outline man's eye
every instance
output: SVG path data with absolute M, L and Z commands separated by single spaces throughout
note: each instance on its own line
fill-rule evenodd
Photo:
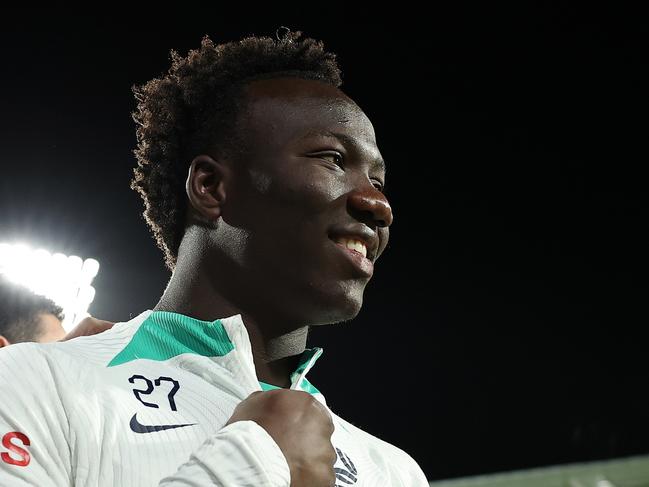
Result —
M 344 159 L 341 153 L 335 152 L 327 151 L 329 152 L 323 152 L 312 154 L 312 156 L 328 160 L 339 166 L 343 166 Z
M 372 180 L 372 183 L 375 188 L 380 192 L 383 192 L 384 190 L 384 184 L 380 181 L 376 180 Z

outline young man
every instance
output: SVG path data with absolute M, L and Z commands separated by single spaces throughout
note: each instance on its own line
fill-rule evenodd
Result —
M 10 281 L 4 277 L 0 275 L 0 348 L 17 343 L 27 342 L 46 343 L 69 340 L 76 337 L 92 335 L 102 332 L 112 327 L 113 323 L 90 316 L 83 319 L 67 335 L 62 323 L 64 316 L 63 309 L 57 305 L 51 300 L 35 293 L 23 286 Z
M 63 310 L 48 298 L 38 295 L 21 285 L 12 282 L 0 275 L 0 349 L 13 343 L 26 342 L 34 342 L 45 343 L 60 340 L 65 337 L 65 331 L 62 325 L 63 315 Z
M 357 315 L 376 260 L 386 247 L 393 212 L 383 193 L 385 169 L 370 121 L 359 107 L 339 89 L 340 74 L 333 54 L 325 52 L 321 43 L 290 32 L 277 40 L 253 37 L 219 46 L 207 39 L 184 59 L 174 53 L 170 73 L 137 89 L 138 161 L 133 186 L 145 200 L 145 216 L 174 274 L 154 311 L 148 311 L 102 334 L 44 348 L 23 345 L 0 355 L 0 434 L 4 448 L 0 465 L 0 484 L 16 486 L 293 486 L 422 487 L 428 485 L 420 468 L 405 452 L 364 432 L 329 411 L 323 395 L 305 378 L 322 350 L 305 348 L 309 327 L 346 321 Z

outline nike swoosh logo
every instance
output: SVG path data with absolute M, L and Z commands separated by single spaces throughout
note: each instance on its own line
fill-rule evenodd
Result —
M 197 423 L 189 424 L 163 425 L 154 425 L 150 426 L 141 424 L 137 419 L 137 413 L 133 415 L 130 421 L 130 428 L 133 432 L 138 433 L 149 433 L 171 429 L 178 428 L 195 425 Z

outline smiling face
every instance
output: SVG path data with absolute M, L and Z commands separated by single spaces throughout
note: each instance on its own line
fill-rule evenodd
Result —
M 232 177 L 227 186 L 221 222 L 215 232 L 218 260 L 229 262 L 225 268 L 234 271 L 228 276 L 230 292 L 238 294 L 232 299 L 247 307 L 274 313 L 283 320 L 312 325 L 336 322 L 354 318 L 361 308 L 364 289 L 372 275 L 375 262 L 387 244 L 392 215 L 390 206 L 382 191 L 385 180 L 385 170 L 372 125 L 360 108 L 338 89 L 325 83 L 295 78 L 281 78 L 251 82 L 246 88 L 247 104 L 240 117 L 238 130 L 245 148 L 245 155 L 232 164 Z

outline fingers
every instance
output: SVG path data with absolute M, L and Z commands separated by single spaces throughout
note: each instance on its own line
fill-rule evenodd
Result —
M 104 332 L 112 327 L 115 323 L 104 320 L 100 320 L 91 316 L 89 316 L 80 321 L 74 329 L 60 341 L 65 341 L 82 336 L 89 336 Z

